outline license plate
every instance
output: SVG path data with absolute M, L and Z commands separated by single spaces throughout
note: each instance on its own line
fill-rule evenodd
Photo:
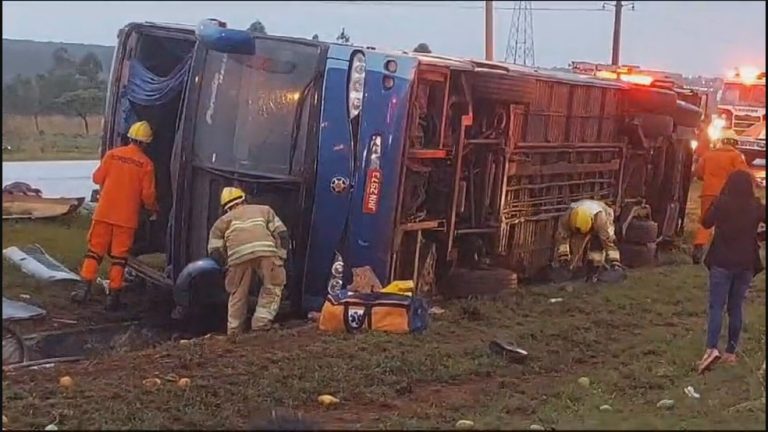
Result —
M 363 205 L 363 213 L 369 214 L 373 214 L 377 213 L 380 196 L 381 183 L 382 173 L 380 169 L 370 169 L 367 175 L 366 186 Z
M 754 141 L 741 141 L 738 147 L 742 148 L 764 150 L 765 148 L 765 144 L 764 142 Z

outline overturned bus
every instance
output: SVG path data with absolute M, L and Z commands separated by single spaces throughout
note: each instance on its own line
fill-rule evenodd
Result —
M 449 294 L 461 286 L 493 289 L 515 285 L 517 276 L 534 279 L 552 260 L 555 223 L 571 202 L 584 198 L 601 199 L 615 208 L 624 258 L 641 265 L 652 260 L 657 240 L 670 239 L 682 233 L 692 156 L 690 145 L 701 113 L 669 91 L 631 82 L 524 68 L 507 64 L 374 49 L 293 38 L 260 35 L 229 29 L 213 19 L 194 27 L 147 23 L 130 24 L 120 31 L 110 78 L 102 152 L 118 144 L 133 120 L 148 120 L 156 134 L 149 152 L 156 169 L 160 218 L 142 221 L 129 267 L 153 286 L 173 290 L 176 303 L 189 309 L 191 316 L 214 313 L 213 304 L 226 304 L 221 269 L 204 259 L 209 229 L 220 214 L 218 198 L 221 188 L 232 185 L 244 188 L 253 202 L 270 205 L 287 225 L 292 239 L 284 301 L 295 312 L 319 311 L 327 294 L 351 282 L 353 269 L 369 267 L 381 283 L 412 279 L 421 293 Z

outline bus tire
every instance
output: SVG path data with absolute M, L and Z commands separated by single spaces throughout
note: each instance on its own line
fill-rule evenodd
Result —
M 693 128 L 698 127 L 703 119 L 703 114 L 701 110 L 695 106 L 681 101 L 677 101 L 675 110 L 673 117 L 675 125 L 684 127 Z
M 446 299 L 469 298 L 479 298 L 494 297 L 506 290 L 515 289 L 517 286 L 517 274 L 512 271 L 498 268 L 482 269 L 473 270 L 475 269 L 456 268 L 449 274 L 439 288 L 439 294 Z
M 671 115 L 675 112 L 677 97 L 673 92 L 667 90 L 657 89 L 639 86 L 633 86 L 627 93 L 626 99 L 627 107 L 631 112 L 636 112 Z
M 674 123 L 672 118 L 666 115 L 648 114 L 642 114 L 637 116 L 639 122 L 644 136 L 650 139 L 654 139 L 665 136 L 668 136 L 672 134 L 674 129 Z
M 619 249 L 621 256 L 621 263 L 628 268 L 634 268 L 653 267 L 656 262 L 656 252 L 657 248 L 655 243 L 638 244 L 634 243 L 624 242 L 619 245 Z
M 633 219 L 627 226 L 623 236 L 623 240 L 630 243 L 644 244 L 654 242 L 657 240 L 659 230 L 657 222 L 645 219 Z

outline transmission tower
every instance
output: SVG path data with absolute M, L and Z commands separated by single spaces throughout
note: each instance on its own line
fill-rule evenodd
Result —
M 508 39 L 505 56 L 505 62 L 527 66 L 535 66 L 533 24 L 532 1 L 517 1 L 514 6 L 509 31 Z

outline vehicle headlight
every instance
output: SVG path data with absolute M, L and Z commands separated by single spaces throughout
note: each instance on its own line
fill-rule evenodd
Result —
M 365 76 L 366 68 L 365 57 L 363 53 L 357 52 L 353 57 L 349 73 L 348 98 L 349 118 L 352 119 L 360 113 L 363 102 Z
M 329 282 L 328 287 L 328 293 L 331 294 L 338 294 L 341 290 L 343 283 L 340 279 L 333 279 Z
M 329 280 L 327 289 L 328 289 L 329 294 L 337 294 L 342 289 L 343 285 L 344 263 L 343 259 L 339 253 L 335 253 L 334 261 L 331 267 L 331 276 Z
M 714 141 L 720 138 L 722 131 L 726 124 L 725 119 L 718 117 L 714 117 L 707 130 L 710 140 Z
M 338 278 L 342 277 L 343 276 L 344 266 L 343 262 L 335 262 L 332 267 L 331 270 L 332 275 Z
M 698 141 L 694 139 L 690 141 L 690 145 L 692 150 L 696 150 L 696 149 L 698 146 Z

